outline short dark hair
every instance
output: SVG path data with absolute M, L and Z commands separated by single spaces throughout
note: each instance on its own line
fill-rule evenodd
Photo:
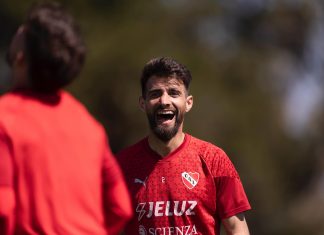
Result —
M 183 65 L 179 63 L 175 60 L 171 58 L 167 57 L 157 57 L 159 58 L 154 58 L 149 61 L 144 67 L 142 71 L 141 79 L 141 83 L 142 95 L 145 99 L 146 87 L 147 82 L 152 76 L 163 77 L 174 77 L 182 81 L 187 91 L 189 90 L 189 86 L 192 79 L 192 77 L 190 71 Z
M 25 40 L 26 56 L 28 60 L 29 78 L 33 89 L 44 92 L 56 91 L 68 84 L 78 75 L 82 68 L 85 60 L 86 49 L 78 27 L 73 18 L 59 3 L 52 2 L 50 3 L 44 3 L 33 6 L 28 13 L 24 24 L 25 28 Z

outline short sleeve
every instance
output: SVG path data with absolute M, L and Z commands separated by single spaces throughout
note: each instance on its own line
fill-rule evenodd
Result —
M 11 151 L 11 145 L 10 141 L 8 137 L 2 128 L 0 126 L 0 186 L 14 187 L 13 186 L 13 161 Z
M 216 196 L 217 209 L 217 213 L 220 219 L 224 219 L 233 216 L 237 214 L 251 209 L 249 202 L 246 195 L 242 184 L 238 174 L 234 166 L 228 157 L 224 152 L 220 152 L 220 155 L 218 156 L 217 173 L 215 180 L 216 187 L 217 191 Z

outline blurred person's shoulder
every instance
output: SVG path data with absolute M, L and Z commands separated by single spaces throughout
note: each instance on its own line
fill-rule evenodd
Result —
M 75 122 L 81 124 L 80 128 L 87 129 L 88 127 L 89 133 L 93 131 L 93 128 L 95 128 L 104 135 L 107 135 L 104 127 L 101 122 L 97 120 L 97 119 L 88 109 L 81 101 L 74 97 L 74 95 L 65 90 L 61 90 L 60 92 L 62 111 L 65 116 L 71 116 L 71 119 L 75 120 Z
M 0 110 L 4 110 L 15 105 L 19 104 L 19 102 L 21 99 L 20 95 L 14 92 L 6 92 L 0 96 Z
M 21 103 L 22 105 L 23 101 L 22 97 L 18 94 L 14 92 L 7 92 L 0 96 L 0 120 L 3 120 L 7 118 L 18 111 L 19 111 L 19 108 L 21 108 Z

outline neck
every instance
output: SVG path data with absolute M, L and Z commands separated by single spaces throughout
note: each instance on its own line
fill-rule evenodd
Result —
M 166 142 L 159 139 L 154 133 L 150 132 L 149 136 L 148 137 L 148 141 L 150 148 L 161 156 L 164 157 L 166 156 L 176 149 L 183 143 L 185 136 L 185 135 L 182 131 L 180 132 L 179 132 L 172 138 L 168 141 Z
M 20 64 L 16 65 L 16 63 L 13 67 L 12 72 L 12 81 L 13 79 L 12 88 L 15 89 L 26 89 L 31 88 L 31 85 L 29 80 L 27 66 L 24 64 Z

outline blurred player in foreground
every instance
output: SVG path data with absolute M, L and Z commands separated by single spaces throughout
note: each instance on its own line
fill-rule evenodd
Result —
M 0 98 L 0 234 L 36 234 L 85 235 L 118 234 L 131 215 L 131 204 L 121 172 L 111 152 L 104 129 L 88 112 L 85 107 L 62 88 L 73 80 L 79 74 L 85 59 L 85 46 L 72 17 L 58 3 L 39 4 L 31 8 L 24 23 L 19 27 L 10 44 L 7 59 L 12 71 L 13 89 Z
M 126 177 L 127 184 L 132 195 L 135 217 L 126 227 L 126 235 L 133 235 L 137 234 L 144 235 L 149 234 L 160 235 L 178 235 L 182 234 L 219 235 L 221 222 L 223 224 L 228 235 L 248 235 L 249 231 L 243 212 L 251 209 L 238 174 L 228 157 L 221 149 L 210 143 L 203 141 L 183 132 L 183 125 L 185 113 L 189 112 L 193 104 L 193 98 L 189 93 L 189 86 L 191 79 L 191 75 L 188 69 L 171 58 L 155 58 L 148 62 L 144 67 L 141 78 L 142 95 L 139 101 L 141 109 L 146 113 L 150 128 L 149 136 L 120 152 L 117 156 Z

